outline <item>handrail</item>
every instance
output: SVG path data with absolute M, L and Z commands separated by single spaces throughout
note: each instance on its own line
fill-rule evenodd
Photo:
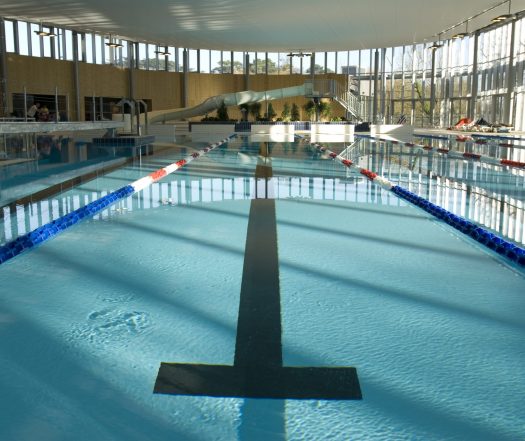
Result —
M 331 98 L 336 100 L 341 105 L 357 120 L 362 121 L 363 117 L 362 115 L 366 114 L 363 103 L 360 98 L 347 89 L 334 79 L 315 79 L 305 81 L 305 95 L 316 98 Z
M 26 117 L 28 118 L 20 117 L 0 117 L 0 122 L 33 122 L 37 120 L 33 117 Z

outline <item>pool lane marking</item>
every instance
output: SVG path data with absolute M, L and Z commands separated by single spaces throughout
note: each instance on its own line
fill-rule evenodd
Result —
M 392 140 L 381 138 L 377 138 L 378 141 L 387 143 L 404 145 L 405 146 L 424 151 L 434 151 L 438 153 L 444 154 L 454 159 L 465 159 L 476 160 L 482 163 L 485 163 L 493 165 L 500 165 L 519 168 L 525 168 L 525 162 L 514 161 L 512 160 L 495 158 L 484 155 L 467 152 L 457 152 L 450 149 L 438 148 L 433 147 L 430 145 L 423 145 L 415 143 Z M 364 135 L 355 135 L 358 137 L 375 139 L 372 136 Z
M 20 254 L 24 251 L 34 247 L 48 240 L 88 217 L 91 217 L 118 201 L 128 197 L 142 190 L 155 182 L 172 173 L 201 156 L 227 142 L 236 135 L 233 134 L 200 150 L 193 153 L 187 157 L 155 171 L 113 192 L 69 213 L 31 231 L 0 247 L 0 265 Z
M 154 393 L 180 395 L 253 398 L 346 400 L 363 398 L 355 367 L 284 367 L 282 359 L 280 288 L 275 199 L 265 198 L 268 192 L 264 191 L 260 198 L 252 199 L 250 207 L 239 306 L 234 362 L 234 366 L 161 362 L 154 388 Z M 272 168 L 261 163 L 256 168 L 256 179 L 265 179 L 271 186 Z
M 333 159 L 338 161 L 347 167 L 356 169 L 370 180 L 378 184 L 384 189 L 392 192 L 398 196 L 419 207 L 450 225 L 457 230 L 467 235 L 496 252 L 521 266 L 525 266 L 525 249 L 520 247 L 485 229 L 441 207 L 434 204 L 402 187 L 395 185 L 388 180 L 367 169 L 354 164 L 351 160 L 346 159 L 325 147 L 315 143 L 310 143 L 310 145 L 319 151 L 327 154 Z

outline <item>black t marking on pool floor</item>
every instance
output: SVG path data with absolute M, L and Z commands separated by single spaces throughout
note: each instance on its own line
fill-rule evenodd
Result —
M 153 392 L 164 394 L 222 397 L 300 399 L 323 399 L 338 400 L 361 399 L 362 395 L 355 367 L 287 367 L 282 365 L 281 320 L 276 220 L 274 199 L 253 199 L 250 208 L 240 299 L 234 366 L 175 363 L 162 362 L 158 374 Z M 272 175 L 271 166 L 257 165 L 255 177 L 269 179 Z

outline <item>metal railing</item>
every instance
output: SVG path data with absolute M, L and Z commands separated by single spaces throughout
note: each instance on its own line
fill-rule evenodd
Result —
M 358 121 L 363 121 L 367 112 L 367 102 L 363 100 L 335 80 L 331 79 L 314 79 L 305 82 L 305 96 L 312 98 L 329 98 L 333 99 L 343 106 L 351 118 Z

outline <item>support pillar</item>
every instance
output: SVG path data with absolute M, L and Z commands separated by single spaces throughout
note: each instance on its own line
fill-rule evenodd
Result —
M 474 52 L 472 77 L 471 88 L 471 92 L 470 105 L 468 117 L 473 120 L 475 118 L 476 110 L 476 106 L 478 90 L 478 51 L 479 31 L 476 31 L 474 35 L 474 45 L 473 50 Z
M 510 41 L 510 45 L 508 61 L 508 65 L 506 91 L 504 101 L 503 118 L 504 122 L 508 124 L 513 125 L 512 119 L 512 109 L 515 81 L 514 51 L 515 30 L 516 24 L 516 19 L 514 19 L 511 24 Z
M 73 73 L 74 77 L 73 79 L 74 83 L 75 95 L 75 120 L 80 121 L 81 119 L 81 102 L 80 91 L 79 68 L 79 63 L 78 42 L 80 35 L 75 31 L 73 34 L 73 42 L 74 40 L 73 49 Z M 68 118 L 70 117 L 68 114 Z
M 435 95 L 436 89 L 435 85 L 436 69 L 436 50 L 431 51 L 431 74 L 430 97 L 430 123 L 431 127 L 434 127 L 435 121 L 434 123 L 435 101 Z
M 310 69 L 310 75 L 312 83 L 312 85 L 313 85 L 315 77 L 315 52 L 312 52 L 311 58 Z
M 379 69 L 379 51 L 380 50 L 376 49 L 374 55 L 374 64 L 373 87 L 373 92 L 374 94 L 373 98 L 372 117 L 372 122 L 375 123 L 377 122 L 378 104 L 378 87 L 379 81 L 378 83 Z
M 381 51 L 381 100 L 380 104 L 381 114 L 381 119 L 380 123 L 386 123 L 385 119 L 386 115 L 385 109 L 386 99 L 386 48 L 382 48 Z
M 130 42 L 133 50 L 128 50 L 129 55 L 129 90 L 128 95 L 131 100 L 135 99 L 135 77 L 136 73 L 135 71 L 137 67 L 137 60 L 139 59 L 138 54 L 138 44 L 134 42 Z
M 188 107 L 188 93 L 189 71 L 189 54 L 188 49 L 185 48 L 183 51 L 183 64 L 182 87 L 182 107 Z
M 245 53 L 244 68 L 244 90 L 250 90 L 250 60 L 249 53 Z
M 1 116 L 7 117 L 9 114 L 9 106 L 8 99 L 9 95 L 8 88 L 7 57 L 6 37 L 5 32 L 5 26 L 4 19 L 0 17 L 0 102 Z

